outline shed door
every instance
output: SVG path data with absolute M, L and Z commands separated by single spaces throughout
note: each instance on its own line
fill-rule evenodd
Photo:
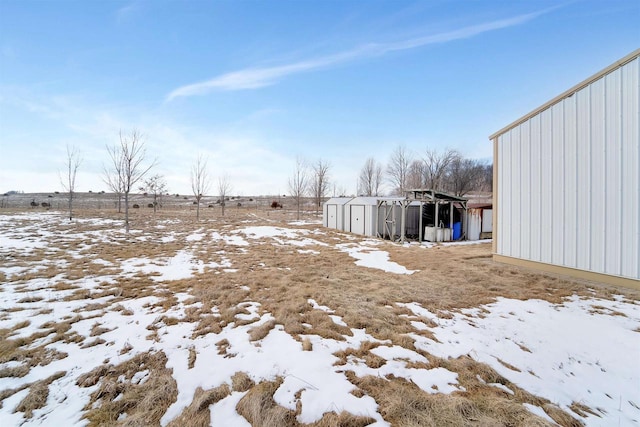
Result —
M 327 224 L 329 228 L 337 228 L 337 206 L 335 205 L 327 205 L 327 213 L 328 217 L 327 220 Z
M 482 232 L 492 232 L 492 209 L 484 209 L 482 215 Z
M 365 235 L 365 207 L 362 205 L 350 205 L 351 219 L 351 232 L 358 234 Z

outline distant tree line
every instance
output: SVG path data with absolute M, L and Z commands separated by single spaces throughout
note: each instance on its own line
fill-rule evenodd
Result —
M 491 191 L 493 172 L 492 164 L 464 157 L 459 151 L 452 149 L 446 149 L 442 151 L 431 149 L 426 150 L 423 156 L 412 155 L 404 146 L 398 146 L 392 153 L 385 168 L 378 161 L 371 157 L 366 160 L 360 171 L 358 182 L 358 195 L 371 196 L 377 196 L 382 195 L 384 182 L 389 183 L 391 195 L 404 196 L 406 191 L 413 189 L 427 189 L 449 193 L 459 196 L 463 196 L 472 191 Z
M 477 160 L 466 158 L 457 150 L 447 149 L 440 151 L 429 149 L 421 156 L 416 156 L 402 146 L 398 146 L 392 153 L 385 167 L 373 157 L 367 158 L 359 173 L 357 194 L 367 196 L 381 196 L 385 190 L 385 183 L 390 190 L 386 194 L 404 196 L 408 189 L 430 189 L 462 196 L 472 191 L 492 191 L 492 164 Z M 120 213 L 124 201 L 125 229 L 129 232 L 129 195 L 134 188 L 153 198 L 154 213 L 161 204 L 162 196 L 168 194 L 166 181 L 160 173 L 147 177 L 158 161 L 147 159 L 144 137 L 140 132 L 134 130 L 127 134 L 119 133 L 119 143 L 106 147 L 109 161 L 103 168 L 103 180 L 117 197 L 117 208 Z M 346 191 L 331 181 L 331 164 L 322 158 L 309 162 L 297 157 L 293 172 L 288 181 L 288 190 L 295 204 L 299 220 L 304 197 L 311 197 L 317 213 L 332 187 L 334 195 L 344 196 Z M 212 186 L 206 158 L 199 153 L 191 169 L 191 186 L 195 197 L 196 217 L 199 221 L 201 201 Z M 74 147 L 67 146 L 65 172 L 60 174 L 61 183 L 68 194 L 69 217 L 71 220 L 77 173 L 82 161 L 81 153 Z M 231 193 L 232 187 L 228 176 L 224 174 L 218 178 L 217 188 L 224 217 L 227 195 Z M 283 206 L 277 201 L 277 207 Z

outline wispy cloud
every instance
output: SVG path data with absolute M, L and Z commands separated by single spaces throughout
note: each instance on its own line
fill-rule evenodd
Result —
M 135 14 L 141 6 L 139 1 L 134 0 L 125 6 L 118 9 L 115 14 L 117 23 L 122 23 L 127 21 L 131 19 Z
M 299 73 L 316 70 L 369 57 L 380 56 L 391 52 L 406 50 L 473 37 L 483 33 L 520 25 L 557 8 L 557 7 L 547 9 L 500 20 L 493 21 L 445 32 L 394 42 L 366 44 L 353 49 L 335 54 L 284 65 L 265 67 L 249 68 L 220 75 L 208 80 L 179 87 L 170 92 L 166 98 L 167 102 L 176 98 L 202 95 L 216 90 L 233 91 L 259 88 L 275 84 L 281 79 L 287 76 Z

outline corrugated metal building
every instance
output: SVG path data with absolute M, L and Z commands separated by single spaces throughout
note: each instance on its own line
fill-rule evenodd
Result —
M 494 218 L 493 253 L 496 260 L 609 283 L 640 288 L 640 53 L 639 49 L 491 136 L 494 146 Z
M 333 197 L 323 204 L 323 226 L 344 231 L 345 230 L 344 221 L 344 216 L 345 205 L 354 198 L 350 197 Z
M 384 212 L 379 206 L 379 202 L 382 200 L 394 201 L 392 200 L 402 200 L 401 198 L 383 197 L 374 197 L 360 196 L 352 199 L 345 204 L 344 211 L 344 226 L 343 230 L 357 234 L 375 237 L 383 233 L 384 227 Z

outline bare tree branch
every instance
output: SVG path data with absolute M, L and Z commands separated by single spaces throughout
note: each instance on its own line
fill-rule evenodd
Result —
M 67 153 L 65 166 L 66 172 L 66 176 L 63 178 L 60 174 L 60 180 L 63 187 L 68 193 L 68 198 L 69 220 L 72 220 L 73 216 L 72 210 L 73 204 L 73 200 L 75 189 L 77 172 L 83 160 L 82 156 L 77 147 L 66 145 L 66 151 Z
M 300 215 L 302 200 L 307 191 L 308 183 L 308 179 L 306 166 L 303 160 L 297 157 L 296 164 L 293 174 L 289 179 L 289 190 L 290 194 L 295 200 L 297 208 L 297 219 L 300 220 Z
M 124 135 L 121 130 L 119 134 L 120 144 L 112 147 L 106 146 L 113 164 L 113 170 L 105 169 L 105 175 L 107 184 L 119 194 L 123 194 L 125 203 L 125 227 L 127 234 L 130 230 L 129 217 L 129 195 L 131 190 L 149 171 L 156 163 L 155 159 L 149 164 L 145 166 L 146 158 L 146 149 L 140 132 L 134 129 L 129 135 Z
M 359 179 L 359 187 L 358 194 L 368 196 L 380 196 L 380 189 L 382 182 L 382 167 L 373 157 L 369 157 L 365 162 L 360 172 Z
M 124 179 L 123 178 L 123 169 L 121 147 L 116 144 L 112 147 L 108 146 L 106 147 L 110 158 L 110 167 L 103 166 L 103 180 L 111 191 L 117 196 L 117 207 L 119 214 L 121 211 L 121 202 L 124 191 L 123 186 Z
M 426 184 L 427 188 L 438 191 L 444 190 L 445 184 L 445 179 L 448 172 L 449 168 L 453 161 L 462 157 L 458 151 L 451 149 L 447 149 L 442 152 L 432 149 L 427 149 L 424 160 L 426 171 Z
M 231 190 L 231 184 L 227 175 L 219 176 L 218 183 L 218 190 L 220 198 L 220 201 L 222 209 L 222 216 L 224 216 L 225 212 L 226 199 Z
M 200 201 L 209 190 L 210 186 L 210 178 L 207 169 L 207 159 L 200 154 L 199 154 L 195 163 L 191 171 L 191 185 L 193 193 L 196 199 L 197 209 L 197 220 L 199 220 Z
M 157 207 L 161 206 L 160 204 L 162 197 L 167 191 L 167 185 L 163 175 L 157 174 L 145 180 L 142 187 L 140 187 L 140 191 L 147 193 L 152 195 L 153 199 L 153 204 L 154 214 L 156 213 Z
M 405 191 L 407 188 L 407 181 L 410 162 L 411 164 L 411 156 L 404 146 L 398 146 L 391 155 L 387 168 L 387 176 L 393 187 L 393 192 L 398 195 L 404 196 Z
M 329 175 L 330 163 L 319 158 L 313 165 L 312 168 L 313 176 L 312 194 L 316 208 L 316 216 L 318 214 L 324 198 L 325 197 L 329 187 Z

